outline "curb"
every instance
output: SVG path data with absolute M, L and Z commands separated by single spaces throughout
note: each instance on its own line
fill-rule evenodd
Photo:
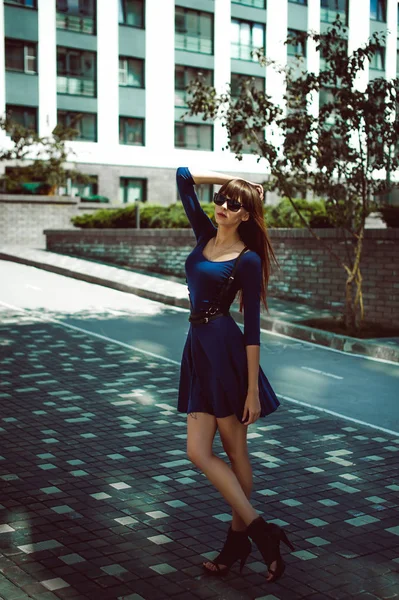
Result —
M 261 315 L 260 322 L 263 329 L 279 334 L 344 352 L 399 363 L 399 348 L 333 333 L 267 316 Z M 0 259 L 36 267 L 41 269 L 91 283 L 102 285 L 107 287 L 173 306 L 189 309 L 189 298 L 182 298 L 130 285 L 82 272 L 73 271 L 65 267 L 43 263 L 38 260 L 18 256 L 4 252 L 0 252 Z M 237 322 L 243 324 L 243 315 L 237 310 L 232 309 L 232 313 Z

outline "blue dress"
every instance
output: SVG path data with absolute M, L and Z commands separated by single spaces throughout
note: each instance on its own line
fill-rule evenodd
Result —
M 178 413 L 207 412 L 219 418 L 234 414 L 242 421 L 248 386 L 248 372 L 246 350 L 246 345 L 260 345 L 260 297 L 262 270 L 261 259 L 256 252 L 249 250 L 242 255 L 236 273 L 232 301 L 239 289 L 243 289 L 244 334 L 230 314 L 204 324 L 190 324 L 182 356 L 178 398 Z M 196 246 L 186 259 L 185 268 L 189 293 L 193 312 L 201 312 L 216 298 L 223 282 L 230 274 L 236 259 L 214 262 L 204 257 L 203 250 L 208 241 L 217 234 L 217 229 L 201 207 L 194 189 L 194 181 L 188 168 L 179 167 L 177 171 L 177 185 L 184 208 L 197 240 Z M 277 409 L 280 403 L 261 367 L 259 367 L 259 397 L 261 405 L 261 417 L 265 417 Z

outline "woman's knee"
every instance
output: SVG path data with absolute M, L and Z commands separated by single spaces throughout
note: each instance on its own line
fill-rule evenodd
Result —
M 202 448 L 197 445 L 190 445 L 188 442 L 187 447 L 187 456 L 190 461 L 199 468 L 203 468 L 206 464 L 212 458 L 212 453 L 208 449 Z

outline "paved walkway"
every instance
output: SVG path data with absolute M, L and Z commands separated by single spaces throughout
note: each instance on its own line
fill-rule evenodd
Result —
M 183 279 L 167 277 L 103 264 L 95 261 L 61 255 L 41 249 L 31 249 L 23 247 L 0 246 L 0 259 L 12 260 L 94 283 L 100 284 L 172 305 L 188 308 L 187 288 Z M 299 322 L 305 319 L 330 316 L 331 312 L 327 310 L 318 310 L 306 305 L 270 298 L 270 314 L 262 314 L 261 327 L 286 335 L 337 349 L 346 352 L 366 355 L 399 362 L 399 338 L 368 340 L 360 340 L 303 326 Z M 242 321 L 242 315 L 235 313 L 235 319 Z
M 285 527 L 296 548 L 292 553 L 283 552 L 288 567 L 281 581 L 267 586 L 260 554 L 254 549 L 241 577 L 236 565 L 223 582 L 202 574 L 201 560 L 214 557 L 226 533 L 230 517 L 223 500 L 197 468 L 187 460 L 185 449 L 185 417 L 175 411 L 179 371 L 176 365 L 65 326 L 2 308 L 0 315 L 0 398 L 1 402 L 0 595 L 5 600 L 107 599 L 154 600 L 228 599 L 233 600 L 363 600 L 399 598 L 399 527 L 398 520 L 399 464 L 399 439 L 313 410 L 283 402 L 275 414 L 249 428 L 249 451 L 253 462 L 255 481 L 253 495 L 254 507 L 268 519 Z M 218 437 L 215 452 L 226 458 Z

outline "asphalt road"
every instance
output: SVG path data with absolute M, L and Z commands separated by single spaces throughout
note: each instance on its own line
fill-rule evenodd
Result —
M 40 319 L 56 319 L 62 322 L 168 359 L 178 366 L 189 324 L 187 310 L 172 307 L 104 287 L 72 279 L 35 268 L 6 261 L 0 261 L 0 323 L 2 312 L 13 308 L 26 311 Z M 364 358 L 333 351 L 322 347 L 279 336 L 263 331 L 261 337 L 261 363 L 277 394 L 281 397 L 330 411 L 391 432 L 399 432 L 399 365 Z

